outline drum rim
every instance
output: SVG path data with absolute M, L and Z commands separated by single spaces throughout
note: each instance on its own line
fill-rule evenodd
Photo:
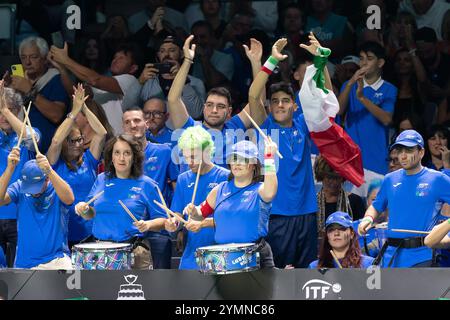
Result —
M 261 269 L 259 263 L 257 266 L 251 267 L 246 267 L 241 269 L 237 269 L 228 271 L 208 271 L 200 270 L 199 268 L 199 272 L 206 275 L 220 275 L 233 274 L 238 273 L 255 271 Z
M 228 245 L 241 245 L 240 247 L 236 246 L 237 247 L 226 247 L 226 245 L 217 245 L 205 246 L 197 248 L 196 251 L 221 252 L 246 251 L 250 248 L 255 248 L 255 249 L 259 246 L 255 243 L 241 243 L 243 244 L 235 243 L 227 244 Z M 224 250 L 220 250 L 220 246 L 223 246 Z
M 121 245 L 115 248 L 114 247 L 106 248 L 92 248 L 82 247 L 83 245 L 92 244 L 97 244 L 94 242 L 90 242 L 92 243 L 79 244 L 73 245 L 72 250 L 74 252 L 76 248 L 77 249 L 76 251 L 78 251 L 84 250 L 93 252 L 94 251 L 103 251 L 101 252 L 108 251 L 118 251 L 127 249 L 131 249 L 133 246 L 132 244 L 126 243 L 115 243 L 111 242 L 110 244 L 119 245 Z

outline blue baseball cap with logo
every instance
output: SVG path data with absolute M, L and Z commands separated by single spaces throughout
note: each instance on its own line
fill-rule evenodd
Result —
M 406 130 L 402 132 L 401 132 L 396 139 L 394 144 L 391 145 L 390 150 L 399 145 L 405 146 L 408 147 L 421 146 L 419 147 L 424 148 L 424 140 L 423 138 L 417 131 L 413 130 Z
M 252 142 L 247 140 L 243 140 L 238 142 L 232 146 L 231 151 L 228 152 L 226 157 L 228 160 L 231 156 L 236 155 L 246 159 L 258 159 L 259 154 L 258 153 L 258 149 L 256 145 Z
M 21 188 L 21 193 L 32 194 L 37 194 L 41 192 L 44 182 L 45 184 L 46 176 L 42 171 L 37 164 L 36 160 L 31 160 L 26 162 L 22 169 L 21 174 L 22 187 Z
M 353 223 L 352 219 L 349 214 L 341 211 L 336 211 L 327 218 L 325 224 L 325 228 L 329 228 L 328 227 L 333 224 L 337 224 L 342 226 L 346 228 L 353 228 Z

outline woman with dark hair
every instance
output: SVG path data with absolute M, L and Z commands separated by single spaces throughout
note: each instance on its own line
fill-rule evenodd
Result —
M 160 201 L 155 182 L 143 174 L 143 153 L 140 145 L 132 136 L 120 135 L 109 140 L 106 144 L 104 152 L 105 172 L 98 176 L 86 200 L 88 201 L 98 194 L 103 192 L 90 207 L 86 202 L 79 202 L 75 207 L 75 212 L 86 220 L 93 220 L 93 226 L 92 233 L 95 239 L 114 242 L 133 243 L 140 242 L 144 236 L 143 232 L 150 231 L 157 232 L 164 228 L 166 214 L 154 204 L 153 200 Z M 134 223 L 121 206 L 119 200 L 123 202 L 139 221 Z M 146 264 L 142 268 L 148 269 L 147 263 L 150 257 L 141 257 Z M 142 267 L 135 264 L 134 269 Z
M 426 136 L 425 151 L 425 155 L 422 162 L 426 167 L 440 171 L 442 171 L 445 169 L 450 169 L 450 150 L 449 152 L 450 144 L 450 133 L 447 127 L 440 125 L 433 125 L 428 131 Z
M 276 194 L 278 186 L 278 181 L 276 173 L 274 156 L 277 149 L 277 145 L 270 140 L 265 142 L 264 165 L 264 175 L 262 175 L 261 163 L 258 159 L 258 148 L 251 141 L 243 140 L 233 145 L 231 152 L 226 156 L 231 170 L 229 181 L 221 183 L 210 192 L 205 200 L 200 206 L 188 205 L 184 211 L 194 219 L 204 219 L 214 213 L 213 224 L 215 228 L 215 240 L 217 244 L 244 243 L 257 243 L 260 256 L 261 268 L 274 268 L 272 252 L 270 246 L 263 238 L 267 236 L 271 203 Z M 190 229 L 189 222 L 185 228 Z
M 368 268 L 373 262 L 373 258 L 363 255 L 361 251 L 356 232 L 353 230 L 352 221 L 348 213 L 337 211 L 327 218 L 325 225 L 326 234 L 322 241 L 319 254 L 319 259 L 312 262 L 309 266 L 310 269 L 321 268 L 337 268 L 338 266 L 331 252 L 333 252 L 334 256 L 338 259 L 339 263 L 342 268 Z
M 81 84 L 74 89 L 73 102 L 73 107 L 71 112 L 57 130 L 47 153 L 47 157 L 49 162 L 57 173 L 69 184 L 73 191 L 75 196 L 75 203 L 86 198 L 97 177 L 97 168 L 99 164 L 105 140 L 106 131 L 100 122 L 91 111 L 83 107 L 86 99 L 84 90 Z M 74 205 L 69 208 L 68 227 L 68 235 L 69 247 L 78 242 L 91 235 L 92 224 L 75 214 Z M 86 150 L 83 147 L 84 137 L 80 129 L 75 126 L 75 118 L 83 111 L 93 131 L 92 146 Z
M 363 199 L 359 196 L 352 193 L 348 194 L 343 188 L 344 179 L 332 169 L 323 157 L 319 154 L 314 164 L 314 171 L 315 177 L 318 182 L 322 182 L 322 187 L 317 195 L 318 207 L 319 207 L 317 219 L 319 237 L 325 231 L 325 222 L 329 215 L 336 211 L 340 211 L 347 212 L 355 221 L 363 217 L 366 209 Z
M 82 111 L 78 113 L 75 118 L 75 123 L 81 132 L 84 138 L 84 142 L 83 147 L 85 151 L 90 148 L 91 142 L 95 135 L 95 131 L 88 120 L 87 114 L 93 114 L 100 122 L 106 131 L 106 136 L 105 141 L 109 141 L 114 135 L 114 131 L 108 120 L 104 110 L 92 97 L 93 97 L 92 89 L 88 86 L 84 88 L 88 97 L 85 102 L 85 106 Z
M 86 37 L 81 40 L 81 43 L 78 60 L 82 65 L 88 68 L 92 69 L 101 74 L 104 74 L 107 69 L 107 58 L 105 54 L 106 50 L 104 44 L 100 40 L 100 39 L 94 36 L 89 36 L 91 37 Z

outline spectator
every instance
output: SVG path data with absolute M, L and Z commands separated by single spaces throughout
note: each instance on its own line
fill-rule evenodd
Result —
M 203 12 L 204 19 L 198 19 L 200 20 L 204 20 L 210 23 L 214 31 L 214 35 L 217 39 L 221 38 L 227 24 L 220 16 L 221 6 L 221 0 L 200 0 L 200 7 L 202 14 Z
M 129 29 L 133 34 L 148 30 L 152 32 L 155 31 L 155 34 L 159 33 L 163 29 L 170 33 L 176 32 L 178 36 L 183 36 L 188 30 L 186 21 L 183 14 L 178 11 L 166 6 L 166 0 L 148 0 L 148 4 L 146 8 L 130 16 L 128 20 Z
M 138 81 L 134 75 L 138 72 L 142 60 L 139 48 L 133 43 L 121 45 L 115 54 L 110 66 L 111 76 L 100 75 L 95 71 L 79 64 L 68 56 L 67 47 L 60 49 L 52 46 L 50 54 L 52 59 L 73 73 L 80 81 L 87 82 L 93 89 L 95 101 L 102 105 L 110 123 L 116 134 L 122 133 L 122 117 L 123 111 L 130 107 L 138 105 L 139 94 L 141 87 Z
M 25 106 L 32 101 L 32 105 L 29 116 L 32 125 L 37 127 L 42 135 L 40 151 L 46 153 L 57 127 L 63 119 L 69 104 L 68 96 L 64 89 L 61 77 L 56 69 L 52 68 L 48 68 L 47 62 L 48 46 L 46 41 L 41 38 L 31 37 L 22 41 L 19 48 L 19 53 L 22 65 L 25 71 L 25 77 L 12 76 L 10 87 L 21 93 L 23 96 Z
M 394 119 L 394 128 L 395 132 L 394 136 L 392 140 L 396 140 L 394 139 L 402 132 L 406 130 L 415 130 L 421 134 L 425 133 L 425 127 L 423 121 L 423 119 L 415 113 L 413 112 L 405 112 L 396 119 Z
M 386 46 L 387 52 L 389 57 L 393 57 L 398 50 L 404 48 L 402 49 L 409 47 L 408 41 L 411 35 L 413 36 L 417 30 L 417 26 L 414 17 L 410 12 L 402 11 L 397 14 L 394 21 L 391 24 Z
M 237 44 L 235 42 L 242 42 L 242 38 L 251 31 L 254 24 L 254 14 L 250 12 L 238 12 L 231 18 L 224 31 L 220 38 L 220 42 L 216 46 L 219 48 L 225 49 Z
M 304 38 L 304 32 L 305 18 L 304 14 L 297 3 L 289 3 L 284 9 L 281 18 L 280 16 L 281 24 L 280 29 L 278 32 L 277 36 L 282 36 L 288 38 L 287 50 L 293 54 L 294 61 L 298 61 L 300 57 L 304 51 L 300 49 L 299 45 L 303 42 Z
M 106 57 L 106 49 L 101 41 L 95 37 L 86 37 L 82 40 L 77 61 L 84 66 L 95 71 L 100 74 L 104 74 L 107 70 L 106 62 L 111 60 Z
M 318 232 L 320 236 L 325 230 L 325 221 L 334 211 L 340 211 L 348 213 L 353 220 L 361 219 L 364 215 L 366 209 L 363 199 L 359 196 L 352 193 L 348 194 L 345 192 L 343 187 L 344 179 L 332 169 L 323 157 L 319 155 L 316 159 L 314 165 L 314 171 L 315 177 L 318 182 L 322 182 L 322 189 L 317 193 L 318 209 L 318 216 L 317 220 L 318 226 Z
M 159 69 L 155 68 L 155 64 L 147 63 L 139 78 L 140 83 L 143 85 L 140 96 L 143 101 L 147 101 L 154 97 L 166 100 L 174 79 L 179 70 L 183 59 L 182 44 L 177 39 L 172 36 L 168 36 L 160 43 L 157 55 L 158 62 L 163 63 L 168 63 L 172 66 L 169 73 L 161 73 Z M 195 119 L 200 119 L 202 115 L 203 103 L 205 99 L 205 88 L 203 83 L 200 79 L 189 75 L 183 88 L 182 98 L 190 115 Z
M 192 33 L 194 36 L 194 41 L 196 45 L 196 54 L 198 57 L 193 65 L 192 75 L 204 81 L 205 86 L 207 90 L 227 83 L 232 80 L 234 69 L 232 57 L 229 55 L 214 49 L 213 36 L 213 30 L 210 24 L 204 21 L 197 21 L 192 27 Z
M 387 172 L 388 166 L 386 162 L 389 139 L 388 134 L 388 128 L 392 121 L 392 117 L 397 95 L 397 88 L 390 83 L 382 79 L 382 69 L 385 63 L 385 51 L 383 47 L 377 43 L 373 42 L 367 42 L 360 49 L 360 69 L 355 73 L 351 79 L 343 84 L 339 97 L 340 115 L 346 114 L 346 129 L 352 139 L 358 144 L 361 149 L 365 176 L 365 180 L 369 181 L 375 178 L 380 178 Z M 367 185 L 365 184 L 353 192 L 363 196 L 367 194 Z
M 401 167 L 398 157 L 398 150 L 394 149 L 391 149 L 388 156 L 387 160 L 389 164 L 389 168 L 388 171 L 389 173 L 395 171 L 402 168 Z
M 434 125 L 428 130 L 426 138 L 425 149 L 425 155 L 423 160 L 424 166 L 435 170 L 442 171 L 445 169 L 450 169 L 450 160 L 449 156 L 450 154 L 449 147 L 450 149 L 450 134 L 449 129 L 445 127 L 440 125 Z
M 418 28 L 428 27 L 434 30 L 437 36 L 437 39 L 441 40 L 443 36 L 442 28 L 445 17 L 450 14 L 450 4 L 440 0 L 403 0 L 399 6 L 399 11 L 406 11 L 412 14 L 415 18 Z
M 168 145 L 170 147 L 174 146 L 177 142 L 172 140 L 172 130 L 166 126 L 166 123 L 169 119 L 170 114 L 167 112 L 167 108 L 166 101 L 159 98 L 151 98 L 144 103 L 143 110 L 144 117 L 148 128 L 146 132 L 146 138 L 148 141 L 155 142 Z
M 103 32 L 100 37 L 103 44 L 104 44 L 106 51 L 106 61 L 110 61 L 121 44 L 129 41 L 130 33 L 128 29 L 127 21 L 125 17 L 120 15 L 113 15 L 108 17 L 105 30 Z
M 338 87 L 340 88 L 344 82 L 350 80 L 355 73 L 359 68 L 360 63 L 360 59 L 356 56 L 350 55 L 345 57 L 341 60 L 340 64 L 336 65 L 335 78 L 337 82 Z
M 311 9 L 311 14 L 307 17 L 306 22 L 305 31 L 306 33 L 313 32 L 324 47 L 330 48 L 333 52 L 333 56 L 339 61 L 344 56 L 352 51 L 352 38 L 353 30 L 346 17 L 340 16 L 332 12 L 333 0 L 310 0 L 309 2 Z

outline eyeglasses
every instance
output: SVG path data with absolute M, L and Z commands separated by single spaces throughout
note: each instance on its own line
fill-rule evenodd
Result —
M 68 138 L 67 140 L 69 144 L 74 145 L 78 143 L 79 144 L 83 144 L 85 140 L 83 136 L 80 136 L 80 137 L 73 139 Z
M 165 114 L 165 112 L 157 111 L 147 111 L 149 112 L 144 112 L 144 118 L 146 119 L 150 119 L 148 118 L 154 117 L 156 119 L 162 119 Z
M 227 106 L 224 104 L 216 104 L 209 102 L 204 104 L 204 107 L 208 109 L 213 109 L 215 106 L 218 110 L 222 111 L 227 109 Z

